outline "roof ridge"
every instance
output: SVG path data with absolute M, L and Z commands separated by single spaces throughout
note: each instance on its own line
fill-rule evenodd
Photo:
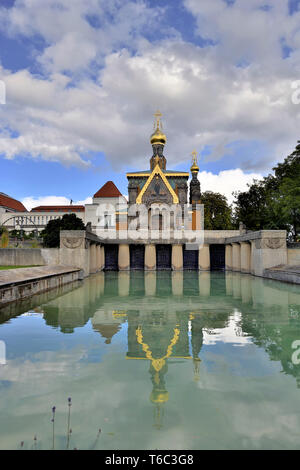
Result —
M 113 181 L 109 180 L 111 181 L 108 181 L 95 193 L 93 197 L 95 198 L 108 197 L 122 197 L 122 195 L 121 193 Z
M 23 204 L 23 203 L 16 199 L 4 193 L 0 193 L 0 206 L 8 208 L 18 212 L 28 212 L 26 208 Z M 9 203 L 10 201 L 10 205 Z

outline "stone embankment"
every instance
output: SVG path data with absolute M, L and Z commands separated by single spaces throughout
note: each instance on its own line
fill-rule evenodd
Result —
M 73 282 L 77 281 L 83 278 L 83 274 L 81 269 L 67 266 L 42 266 L 38 267 L 14 269 L 0 271 L 0 307 L 14 301 L 24 299 L 38 293 L 44 292 L 64 285 Z

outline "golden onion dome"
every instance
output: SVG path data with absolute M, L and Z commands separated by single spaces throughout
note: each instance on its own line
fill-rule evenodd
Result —
M 197 153 L 198 152 L 194 151 L 192 153 L 193 158 L 193 162 L 191 168 L 191 172 L 199 172 L 199 167 L 197 161 Z
M 191 165 L 191 172 L 199 172 L 199 167 L 196 163 L 193 163 L 192 167 Z
M 166 144 L 167 139 L 165 134 L 161 131 L 159 127 L 158 127 L 152 135 L 151 134 L 150 141 L 151 145 L 159 144 L 164 145 Z
M 153 390 L 150 396 L 150 401 L 153 403 L 164 403 L 168 401 L 169 399 L 169 392 L 165 390 Z

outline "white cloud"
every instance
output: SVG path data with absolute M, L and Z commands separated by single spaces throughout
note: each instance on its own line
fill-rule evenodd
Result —
M 218 192 L 226 196 L 229 204 L 233 203 L 234 198 L 232 194 L 235 191 L 240 191 L 242 192 L 248 190 L 247 184 L 251 184 L 255 178 L 258 180 L 263 178 L 261 174 L 257 173 L 252 173 L 246 174 L 240 169 L 235 169 L 231 170 L 226 170 L 222 171 L 217 174 L 212 174 L 214 173 L 204 171 L 199 173 L 199 178 L 201 185 L 201 192 L 209 191 Z
M 146 27 L 151 28 L 162 9 L 157 7 L 149 8 L 144 1 L 120 0 L 90 0 L 86 2 L 82 0 L 58 0 L 54 2 L 50 0 L 21 0 L 16 2 L 14 8 L 0 10 L 0 19 L 3 29 L 12 36 L 21 35 L 32 37 L 36 34 L 42 37 L 46 43 L 44 50 L 37 56 L 37 60 L 50 72 L 66 70 L 75 72 L 89 67 L 91 60 L 102 61 L 104 57 L 112 51 L 122 47 L 133 46 L 139 33 Z
M 235 309 L 229 318 L 226 326 L 222 328 L 218 328 L 207 330 L 203 329 L 203 345 L 214 345 L 220 342 L 225 343 L 230 343 L 235 346 L 244 346 L 247 344 L 251 344 L 253 338 L 244 333 L 240 325 L 242 324 L 242 313 Z
M 34 197 L 28 196 L 30 197 L 26 197 L 21 201 L 26 208 L 26 209 L 30 211 L 33 207 L 36 207 L 42 205 L 69 205 L 71 200 L 63 196 L 44 196 L 36 198 Z M 73 201 L 73 205 L 83 205 L 92 203 L 92 197 L 88 197 L 84 200 L 78 201 Z
M 143 168 L 151 151 L 148 138 L 152 128 L 152 114 L 158 106 L 163 113 L 168 142 L 165 153 L 170 167 L 188 161 L 191 150 L 195 148 L 199 151 L 210 145 L 213 153 L 207 159 L 216 160 L 223 156 L 225 147 L 234 142 L 244 144 L 257 142 L 266 149 L 264 155 L 250 157 L 241 152 L 238 163 L 240 170 L 262 173 L 293 150 L 298 136 L 300 107 L 291 103 L 291 82 L 299 78 L 299 13 L 288 16 L 287 0 L 280 0 L 267 12 L 260 9 L 266 2 L 238 0 L 228 8 L 223 0 L 196 1 L 186 0 L 185 5 L 196 18 L 199 35 L 219 41 L 216 47 L 200 47 L 176 37 L 157 40 L 151 44 L 145 37 L 143 29 L 159 27 L 159 12 L 163 17 L 163 10 L 148 7 L 142 2 L 112 0 L 112 2 L 74 0 L 71 8 L 68 0 L 50 1 L 24 0 L 16 3 L 12 10 L 0 10 L 0 19 L 7 14 L 2 26 L 12 37 L 21 34 L 31 37 L 40 34 L 48 45 L 35 57 L 43 75 L 38 77 L 26 70 L 16 72 L 0 69 L 1 79 L 5 80 L 7 91 L 7 105 L 0 107 L 0 124 L 2 129 L 11 129 L 20 137 L 12 138 L 6 133 L 0 141 L 0 152 L 10 159 L 25 153 L 30 157 L 84 166 L 93 165 L 89 152 L 103 152 L 115 168 L 121 169 L 127 166 Z M 288 59 L 282 60 L 282 38 L 294 49 Z M 98 25 L 93 28 L 86 18 L 89 14 Z M 235 67 L 238 61 L 247 61 L 249 67 Z M 67 69 L 70 77 L 63 74 Z
M 299 28 L 299 14 L 289 15 L 289 0 L 276 0 L 276 2 L 267 2 L 263 0 L 237 0 L 229 5 L 223 0 L 213 0 L 201 2 L 194 0 L 184 0 L 185 7 L 196 17 L 198 27 L 197 31 L 199 35 L 219 42 L 219 50 L 222 54 L 224 62 L 244 60 L 261 64 L 266 68 L 276 68 L 282 55 L 282 40 L 292 47 L 297 44 L 294 37 Z

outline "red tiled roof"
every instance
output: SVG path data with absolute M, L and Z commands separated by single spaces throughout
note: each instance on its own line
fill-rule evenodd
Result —
M 9 196 L 2 193 L 0 193 L 0 206 L 10 209 L 14 211 L 23 212 L 27 212 L 27 210 L 21 202 L 12 198 Z
M 31 211 L 36 212 L 81 212 L 85 211 L 85 207 L 81 205 L 69 205 L 65 206 L 61 205 L 63 206 L 38 206 L 31 209 Z
M 110 197 L 118 197 L 122 196 L 122 195 L 118 189 L 112 181 L 108 181 L 95 193 L 93 197 L 95 198 Z

